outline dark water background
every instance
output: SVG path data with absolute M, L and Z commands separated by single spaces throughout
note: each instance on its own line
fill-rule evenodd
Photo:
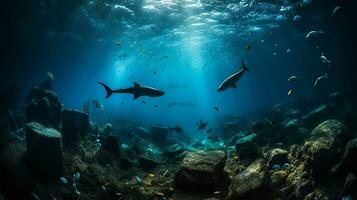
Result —
M 96 121 L 103 122 L 121 119 L 130 119 L 146 124 L 176 125 L 181 124 L 187 127 L 193 127 L 200 118 L 213 123 L 227 114 L 256 113 L 275 104 L 289 101 L 295 98 L 307 98 L 311 101 L 323 102 L 329 93 L 344 90 L 354 91 L 356 84 L 356 47 L 355 2 L 351 0 L 339 1 L 312 0 L 312 2 L 288 1 L 141 1 L 37 1 L 16 0 L 2 3 L 2 11 L 0 39 L 1 43 L 0 75 L 2 91 L 14 91 L 14 87 L 19 88 L 22 99 L 26 96 L 29 89 L 46 77 L 46 72 L 51 72 L 55 75 L 54 90 L 66 107 L 81 109 L 83 102 L 89 99 L 97 99 L 104 104 L 104 110 L 96 115 Z M 165 91 L 166 95 L 159 98 L 142 97 L 133 101 L 131 95 L 115 95 L 108 100 L 104 99 L 104 91 L 95 81 L 102 81 L 115 88 L 132 86 L 134 81 L 144 85 L 152 86 Z M 218 93 L 216 89 L 223 79 L 238 70 L 243 59 L 251 70 L 244 75 L 237 88 Z M 312 30 L 323 30 L 325 35 L 309 40 L 305 40 L 305 35 Z M 174 101 L 193 103 L 194 107 L 177 107 L 167 108 L 167 104 Z M 312 87 L 315 79 L 327 72 L 330 78 L 316 88 Z M 331 70 L 319 60 L 322 51 L 332 61 Z M 286 81 L 292 75 L 299 76 L 299 82 L 291 84 Z M 332 17 L 332 11 L 337 6 L 342 6 L 341 12 Z M 300 21 L 294 23 L 293 18 L 297 13 L 303 17 Z M 295 93 L 290 96 L 286 94 L 292 87 Z M 252 45 L 251 50 L 245 51 L 245 45 Z M 214 106 L 221 108 L 220 113 L 213 110 Z

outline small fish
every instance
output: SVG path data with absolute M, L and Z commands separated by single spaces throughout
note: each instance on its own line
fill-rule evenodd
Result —
M 40 198 L 36 193 L 32 192 L 31 194 L 34 199 L 36 200 L 40 200 Z
M 290 89 L 288 92 L 288 96 L 292 95 L 294 91 L 292 90 L 294 89 Z
M 325 75 L 318 77 L 314 83 L 314 87 L 316 87 L 319 83 L 320 81 L 324 79 L 328 79 L 328 76 L 326 72 Z
M 290 168 L 290 164 L 286 163 L 284 163 L 283 166 L 284 169 L 289 169 Z
M 142 101 L 143 104 L 146 104 L 146 101 Z
M 154 105 L 155 108 L 159 107 L 157 106 L 159 105 Z
M 343 7 L 337 6 L 336 6 L 333 11 L 332 14 L 334 16 L 339 13 L 342 8 Z
M 272 169 L 277 171 L 280 170 L 280 165 L 275 164 L 275 165 L 272 166 Z
M 121 44 L 120 40 L 118 43 L 117 41 L 117 46 L 120 46 Z
M 151 173 L 147 175 L 150 177 L 155 177 L 155 174 Z
M 47 72 L 47 79 L 50 80 L 54 80 L 55 79 L 54 75 L 50 72 Z
M 201 120 L 196 124 L 198 125 L 198 129 L 200 130 L 205 129 L 208 124 L 208 123 Z
M 165 176 L 168 172 L 168 170 L 166 169 L 162 176 Z
M 220 191 L 216 191 L 212 194 L 220 194 Z
M 159 196 L 165 196 L 165 194 L 161 192 L 156 192 L 155 194 Z
M 286 53 L 290 53 L 291 51 L 291 49 L 287 49 L 286 52 Z
M 154 31 L 155 31 L 155 28 L 152 26 L 149 27 Z
M 322 51 L 320 58 L 321 62 L 325 64 L 330 64 L 331 62 L 331 60 L 328 60 L 325 56 L 323 52 Z
M 81 194 L 78 190 L 77 185 L 76 187 L 76 183 L 73 183 L 72 186 L 73 190 L 77 196 L 80 196 Z
M 218 112 L 221 110 L 217 107 L 214 107 L 214 110 Z
M 80 178 L 80 174 L 81 173 L 77 172 L 73 174 L 73 178 L 76 183 Z
M 142 181 L 140 177 L 136 176 L 135 175 L 135 180 L 136 178 L 137 183 L 141 183 Z
M 298 80 L 298 77 L 294 75 L 288 78 L 288 82 L 293 82 Z
M 212 128 L 210 128 L 207 130 L 207 134 L 211 133 L 212 132 Z
M 273 52 L 273 55 L 276 56 L 277 54 L 277 52 Z
M 294 22 L 300 21 L 302 18 L 303 17 L 299 15 L 295 15 L 293 19 Z
M 323 35 L 325 33 L 321 30 L 317 30 L 319 31 L 311 31 L 306 35 L 306 39 L 313 37 L 315 37 Z
M 157 72 L 155 71 L 152 72 L 154 73 L 152 74 L 157 75 Z
M 251 45 L 247 45 L 245 48 L 246 51 L 249 51 L 251 49 Z
M 69 183 L 68 182 L 66 178 L 64 177 L 60 177 L 60 181 L 65 184 Z

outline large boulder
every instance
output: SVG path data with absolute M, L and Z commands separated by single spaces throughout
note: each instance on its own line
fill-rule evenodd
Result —
M 326 177 L 323 175 L 327 175 L 332 166 L 337 162 L 339 157 L 335 150 L 334 149 L 331 142 L 329 140 L 323 139 L 320 139 L 316 140 L 312 140 L 306 141 L 303 147 L 303 158 L 307 164 L 308 168 L 312 169 L 312 174 L 317 178 L 321 178 Z
M 335 137 L 337 135 L 341 135 L 341 134 L 343 130 L 343 123 L 337 120 L 331 119 L 323 122 L 316 127 L 315 127 L 311 133 L 311 137 L 312 136 L 316 138 L 320 137 L 327 138 Z
M 311 168 L 313 176 L 316 178 L 321 178 L 325 177 L 329 172 L 333 165 L 337 164 L 346 140 L 344 132 L 342 123 L 336 120 L 328 120 L 318 125 L 312 132 L 310 139 L 306 141 L 303 147 L 303 157 L 307 164 L 309 168 Z
M 263 199 L 267 200 L 272 199 L 272 193 L 270 184 L 271 184 L 270 178 L 263 159 L 258 159 L 252 163 L 249 167 L 240 173 L 233 177 L 232 183 L 229 189 L 229 192 L 225 200 L 258 200 Z
M 62 115 L 62 129 L 63 139 L 64 145 L 70 145 L 75 144 L 79 142 L 81 136 L 85 136 L 88 133 L 89 129 L 89 116 L 85 113 L 74 110 L 64 109 Z
M 56 130 L 51 128 L 47 128 L 37 122 L 33 122 L 26 124 L 26 131 L 27 153 L 27 158 L 28 164 L 32 171 L 36 174 L 42 177 L 59 177 L 63 175 L 63 153 L 62 140 L 61 133 Z
M 166 145 L 167 141 L 167 136 L 169 132 L 169 129 L 166 127 L 161 127 L 155 126 L 151 128 L 151 138 L 154 143 L 158 145 L 162 146 Z
M 27 122 L 37 122 L 49 127 L 55 128 L 59 128 L 61 121 L 61 117 L 62 105 L 60 102 L 58 97 L 53 91 L 45 89 L 41 89 L 37 87 L 31 90 L 27 98 L 26 116 Z
M 257 135 L 253 133 L 247 136 L 243 137 L 238 140 L 237 140 L 235 145 L 238 156 L 241 160 L 252 160 L 252 161 L 258 158 L 263 156 L 263 155 L 260 148 L 259 147 L 255 142 Z
M 205 151 L 197 150 L 199 151 L 187 152 L 183 159 L 179 169 L 175 176 L 175 180 L 174 180 L 176 188 L 190 190 L 190 189 L 209 190 L 213 190 L 217 188 L 221 183 L 223 177 L 223 170 L 227 157 L 226 152 L 219 150 Z
M 301 200 L 305 198 L 309 193 L 313 192 L 313 191 L 315 187 L 314 183 L 311 179 L 310 174 L 304 163 L 300 163 L 302 164 L 298 164 L 292 168 L 286 180 L 285 185 L 289 188 L 285 190 L 287 198 L 285 199 L 292 199 Z

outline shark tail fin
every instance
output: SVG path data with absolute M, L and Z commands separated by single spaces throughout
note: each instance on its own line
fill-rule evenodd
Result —
M 106 91 L 106 98 L 108 98 L 112 95 L 113 91 L 110 87 L 104 84 L 105 83 L 98 82 L 98 84 L 102 85 Z
M 242 69 L 245 71 L 249 71 L 250 70 L 247 66 L 244 60 L 242 62 Z

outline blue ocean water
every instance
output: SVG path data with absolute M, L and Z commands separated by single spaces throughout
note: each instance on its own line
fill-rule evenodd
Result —
M 254 113 L 261 109 L 296 98 L 307 96 L 315 96 L 319 100 L 319 94 L 334 92 L 351 84 L 348 73 L 355 60 L 351 55 L 350 44 L 344 40 L 354 34 L 342 29 L 349 22 L 343 22 L 350 14 L 346 8 L 333 15 L 333 9 L 337 6 L 343 6 L 337 2 L 307 1 L 262 1 L 258 0 L 226 1 L 177 0 L 107 1 L 84 1 L 76 2 L 48 1 L 41 0 L 37 2 L 16 2 L 8 7 L 22 12 L 35 20 L 14 15 L 6 24 L 17 31 L 9 35 L 17 43 L 7 42 L 10 48 L 4 63 L 4 77 L 14 76 L 19 87 L 26 91 L 45 77 L 46 71 L 55 75 L 54 88 L 65 107 L 81 109 L 83 102 L 89 99 L 98 99 L 104 106 L 104 111 L 97 113 L 97 120 L 105 122 L 115 118 L 126 118 L 148 124 L 172 125 L 180 124 L 193 128 L 200 118 L 213 123 L 223 116 L 229 114 Z M 134 82 L 164 90 L 166 95 L 157 98 L 143 97 L 133 100 L 132 95 L 116 94 L 105 100 L 105 93 L 97 81 L 103 82 L 114 88 L 130 87 Z M 222 92 L 217 92 L 217 88 L 223 80 L 240 69 L 243 60 L 250 69 L 237 84 L 237 89 L 232 89 Z M 304 37 L 312 30 L 323 30 L 324 34 L 308 39 Z M 327 73 L 330 77 L 322 81 L 318 88 L 314 87 L 314 80 Z M 330 67 L 319 59 L 322 53 L 332 62 Z M 292 76 L 296 76 L 300 79 L 295 83 L 290 83 L 286 80 Z M 168 108 L 167 104 L 174 102 L 179 104 Z M 291 88 L 293 95 L 287 95 Z M 296 15 L 302 18 L 296 21 Z M 214 107 L 220 108 L 218 113 Z M 345 2 L 347 8 L 349 3 Z

